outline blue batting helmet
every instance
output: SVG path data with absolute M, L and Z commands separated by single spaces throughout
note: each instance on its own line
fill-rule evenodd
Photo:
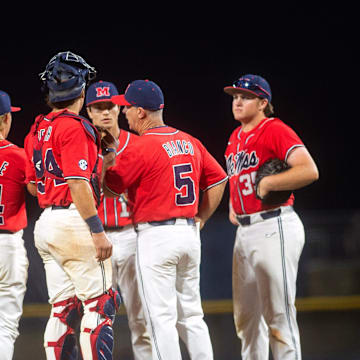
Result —
M 69 51 L 64 52 L 60 52 L 52 58 L 47 65 L 44 72 L 39 74 L 41 82 L 43 80 L 43 90 L 48 93 L 49 101 L 53 103 L 70 100 L 77 98 L 85 87 L 88 82 L 96 77 L 96 72 L 95 68 L 86 63 L 82 57 Z

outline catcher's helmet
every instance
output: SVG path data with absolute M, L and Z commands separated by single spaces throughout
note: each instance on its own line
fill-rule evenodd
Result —
M 85 87 L 88 82 L 96 77 L 96 72 L 95 68 L 86 63 L 82 57 L 69 51 L 64 52 L 60 52 L 52 58 L 47 65 L 44 72 L 39 74 L 41 82 L 43 80 L 43 86 L 42 90 L 47 93 L 49 97 L 49 101 L 53 103 L 70 100 L 77 98 Z

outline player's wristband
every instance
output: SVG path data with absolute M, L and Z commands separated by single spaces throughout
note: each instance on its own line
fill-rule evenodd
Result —
M 112 148 L 106 148 L 104 149 L 105 153 L 110 153 L 111 152 L 116 153 L 117 152 L 116 149 Z
M 95 215 L 86 219 L 85 220 L 85 221 L 88 225 L 92 233 L 100 233 L 104 231 L 103 225 L 98 215 Z

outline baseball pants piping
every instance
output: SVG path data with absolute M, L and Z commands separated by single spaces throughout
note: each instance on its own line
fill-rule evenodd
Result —
M 153 360 L 181 360 L 181 354 L 179 342 L 179 335 L 185 344 L 192 360 L 213 360 L 213 352 L 208 329 L 203 317 L 201 302 L 199 282 L 200 274 L 200 257 L 201 247 L 198 227 L 186 225 L 168 225 L 158 226 L 144 225 L 138 229 L 137 248 L 137 275 L 139 280 L 140 293 L 151 333 Z
M 305 241 L 303 224 L 294 210 L 286 207 L 280 216 L 255 223 L 248 226 L 239 226 L 236 235 L 233 257 L 233 286 L 234 318 L 237 334 L 242 342 L 242 359 L 247 360 L 268 360 L 269 344 L 271 348 L 274 360 L 301 360 L 300 337 L 296 317 L 295 299 L 296 295 L 296 282 L 299 260 Z
M 18 329 L 19 321 L 21 317 L 23 309 L 23 301 L 26 289 L 26 285 L 28 274 L 28 266 L 29 264 L 26 251 L 22 237 L 23 232 L 22 230 L 13 234 L 0 234 L 0 245 L 1 249 L 0 254 L 0 341 L 0 360 L 12 360 L 14 349 L 14 343 L 19 334 Z
M 141 302 L 136 275 L 136 268 L 135 262 L 137 234 L 132 225 L 128 225 L 123 229 L 115 231 L 108 231 L 107 234 L 113 245 L 113 253 L 112 257 L 113 271 L 113 288 L 118 287 L 127 312 L 128 323 L 131 333 L 131 341 L 135 360 L 147 360 L 152 359 L 150 334 L 147 330 L 145 317 Z

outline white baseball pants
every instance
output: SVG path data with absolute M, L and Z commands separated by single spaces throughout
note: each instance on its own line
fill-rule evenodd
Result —
M 129 328 L 131 332 L 131 341 L 135 360 L 148 360 L 152 358 L 151 347 L 151 342 L 149 333 L 146 327 L 146 322 L 142 306 L 137 283 L 135 259 L 137 235 L 132 225 L 129 225 L 120 230 L 112 231 L 107 231 L 108 236 L 113 245 L 113 253 L 112 257 L 113 271 L 113 286 L 115 289 L 118 287 L 127 312 L 128 322 Z
M 0 360 L 12 360 L 14 349 L 14 343 L 19 334 L 18 329 L 19 321 L 21 317 L 23 309 L 23 301 L 26 289 L 26 285 L 28 274 L 28 260 L 23 238 L 22 239 L 23 232 L 22 230 L 12 234 L 0 234 L 0 324 Z
M 76 296 L 82 301 L 94 298 L 102 294 L 112 286 L 112 271 L 111 258 L 103 262 L 98 262 L 95 257 L 96 251 L 90 232 L 87 225 L 78 212 L 74 204 L 68 209 L 62 209 L 52 210 L 50 206 L 44 210 L 35 225 L 34 234 L 35 244 L 44 264 L 50 305 Z M 84 360 L 92 359 L 91 351 L 90 334 L 82 331 L 86 328 L 95 329 L 100 320 L 98 313 L 89 310 L 89 306 L 84 306 L 84 313 L 81 322 L 80 344 Z M 60 322 L 59 318 L 53 316 L 53 309 L 44 334 L 44 343 L 47 359 L 55 359 L 52 347 L 48 347 L 49 343 L 58 341 L 59 337 L 67 330 L 66 325 Z
M 203 313 L 200 294 L 200 266 L 201 244 L 198 226 L 188 226 L 185 219 L 178 219 L 176 225 L 168 225 L 154 226 L 147 224 L 141 224 L 137 225 L 138 236 L 137 241 L 137 273 L 141 296 L 147 320 L 151 333 L 153 360 L 181 360 L 181 354 L 179 342 L 179 335 L 185 344 L 192 360 L 213 360 L 212 346 L 207 325 L 203 319 Z
M 300 337 L 296 317 L 295 299 L 296 295 L 296 282 L 299 260 L 305 241 L 303 224 L 292 207 L 282 207 L 280 216 L 261 221 L 258 215 L 252 215 L 253 224 L 246 226 L 239 226 L 236 235 L 233 257 L 233 288 L 234 318 L 237 334 L 242 342 L 242 360 L 268 360 L 269 354 L 269 342 L 274 360 L 301 360 Z

